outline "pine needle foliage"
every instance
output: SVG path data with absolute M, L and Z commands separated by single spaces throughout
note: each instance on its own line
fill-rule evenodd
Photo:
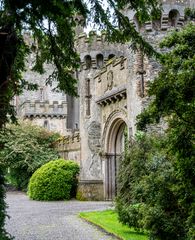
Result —
M 94 0 L 85 1 L 47 0 L 40 1 L 36 0 L 22 0 L 18 1 L 10 0 L 0 0 L 0 58 L 1 62 L 0 69 L 0 129 L 8 120 L 15 120 L 15 115 L 14 108 L 10 101 L 15 95 L 19 95 L 24 88 L 35 90 L 38 86 L 32 83 L 30 84 L 24 79 L 22 74 L 25 70 L 25 65 L 26 57 L 32 52 L 34 52 L 36 59 L 32 70 L 40 73 L 44 73 L 44 63 L 52 63 L 55 69 L 46 82 L 51 85 L 53 81 L 57 81 L 57 88 L 71 95 L 77 95 L 76 80 L 71 72 L 79 68 L 80 60 L 74 45 L 75 37 L 75 27 L 79 24 L 85 25 L 85 22 L 90 21 L 95 24 L 101 29 L 105 30 L 109 41 L 121 42 L 134 41 L 134 47 L 139 46 L 149 54 L 156 54 L 152 48 L 139 34 L 134 28 L 132 23 L 122 14 L 120 10 L 127 7 L 135 11 L 142 22 L 150 18 L 151 12 L 154 16 L 159 13 L 160 7 L 157 0 L 139 0 L 123 1 L 119 0 L 115 1 L 111 0 L 107 1 L 108 7 L 107 11 L 103 6 L 102 1 Z M 34 41 L 34 45 L 29 45 L 25 39 L 25 32 L 29 33 Z M 77 20 L 76 15 L 80 15 L 84 20 L 79 23 Z M 112 17 L 110 14 L 112 8 Z

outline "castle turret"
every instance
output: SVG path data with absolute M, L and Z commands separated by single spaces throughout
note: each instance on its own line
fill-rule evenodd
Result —
M 130 139 L 136 132 L 136 118 L 143 108 L 147 106 L 149 99 L 147 96 L 148 83 L 154 79 L 160 68 L 159 64 L 154 60 L 147 57 L 142 51 L 133 52 L 129 47 L 129 43 L 123 44 L 114 44 L 106 42 L 104 33 L 99 35 L 92 31 L 88 36 L 84 33 L 78 35 L 75 42 L 75 46 L 80 55 L 81 63 L 80 69 L 78 73 L 79 86 L 80 116 L 81 159 L 81 167 L 79 191 L 82 193 L 84 198 L 95 198 L 95 194 L 92 189 L 96 189 L 99 195 L 103 196 L 102 190 L 106 199 L 114 199 L 116 188 L 116 176 L 119 164 L 121 154 L 124 149 L 124 145 L 125 133 Z M 139 23 L 135 13 L 127 8 L 124 12 L 139 32 L 157 49 L 160 41 L 164 38 L 168 31 L 175 29 L 180 29 L 185 23 L 184 12 L 186 7 L 192 5 L 192 1 L 188 0 L 162 0 L 162 15 L 158 20 L 150 21 L 141 26 Z

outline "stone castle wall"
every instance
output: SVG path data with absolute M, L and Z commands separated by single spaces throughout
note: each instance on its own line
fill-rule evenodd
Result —
M 149 100 L 147 96 L 148 83 L 154 79 L 160 68 L 159 64 L 156 61 L 145 56 L 140 52 L 134 52 L 129 49 L 129 44 L 119 45 L 121 44 L 110 44 L 106 43 L 104 34 L 98 37 L 93 31 L 89 37 L 84 34 L 79 35 L 75 45 L 81 57 L 81 67 L 78 76 L 79 81 L 80 105 L 80 126 L 81 148 L 81 171 L 80 180 L 82 183 L 80 188 L 84 198 L 93 195 L 93 190 L 90 194 L 90 186 L 94 186 L 92 182 L 97 180 L 99 189 L 103 189 L 99 185 L 101 181 L 104 186 L 104 197 L 107 190 L 106 183 L 106 173 L 108 158 L 105 156 L 109 155 L 111 160 L 111 155 L 120 154 L 120 146 L 116 146 L 118 143 L 116 137 L 122 126 L 126 125 L 129 138 L 136 133 L 136 117 L 147 104 Z M 138 29 L 149 42 L 157 49 L 160 42 L 169 31 L 175 28 L 181 28 L 185 23 L 184 14 L 184 10 L 189 1 L 163 1 L 163 12 L 160 21 L 147 22 L 145 25 Z M 132 20 L 137 28 L 138 26 L 134 12 L 126 10 L 125 14 Z M 85 193 L 83 185 L 87 189 Z
M 16 97 L 16 107 L 18 115 L 20 118 L 29 120 L 33 123 L 40 126 L 44 127 L 52 131 L 58 132 L 63 135 L 67 134 L 67 96 L 62 92 L 58 92 L 53 90 L 57 85 L 56 81 L 52 83 L 52 86 L 46 84 L 47 80 L 53 71 L 53 66 L 48 64 L 44 65 L 45 73 L 41 75 L 33 71 L 32 70 L 33 64 L 35 60 L 35 55 L 36 54 L 32 53 L 27 60 L 26 66 L 27 70 L 24 74 L 24 79 L 30 83 L 37 84 L 39 88 L 35 91 L 31 91 L 25 90 L 21 95 Z M 28 44 L 33 44 L 31 39 L 28 35 L 24 35 Z
M 63 137 L 56 142 L 56 146 L 61 157 L 65 159 L 77 161 L 76 162 L 80 165 L 81 160 L 80 155 L 80 149 L 81 151 L 80 144 L 81 144 L 80 140 L 80 136 L 79 132 L 75 132 L 71 134 Z
M 64 137 L 57 143 L 60 154 L 65 159 L 71 159 L 77 161 L 80 166 L 80 172 L 78 194 L 81 199 L 99 200 L 104 198 L 108 199 L 112 199 L 114 195 L 113 190 L 115 186 L 114 178 L 117 171 L 118 160 L 123 148 L 124 129 L 126 129 L 129 139 L 136 133 L 136 117 L 147 105 L 149 101 L 147 95 L 148 83 L 153 80 L 160 70 L 160 65 L 153 59 L 146 57 L 141 51 L 133 52 L 129 47 L 129 43 L 125 44 L 113 44 L 105 42 L 105 34 L 99 35 L 93 32 L 88 36 L 82 32 L 80 27 L 75 43 L 75 47 L 80 55 L 81 63 L 80 69 L 74 74 L 78 80 L 78 87 L 79 99 L 74 99 L 61 93 L 52 92 L 51 88 L 42 82 L 42 78 L 30 72 L 25 73 L 27 79 L 39 82 L 40 86 L 39 90 L 30 96 L 25 93 L 20 100 L 21 104 L 20 107 L 21 115 L 31 118 L 40 125 L 44 125 L 45 120 L 51 121 L 65 137 Z M 162 0 L 162 4 L 163 10 L 161 18 L 157 21 L 147 22 L 144 26 L 140 27 L 137 21 L 135 13 L 126 9 L 124 12 L 144 37 L 153 45 L 155 49 L 159 50 L 158 46 L 160 42 L 168 32 L 175 28 L 179 29 L 185 24 L 184 11 L 186 6 L 193 6 L 193 1 L 188 0 Z M 50 74 L 51 68 L 47 66 L 46 73 Z M 111 182 L 108 178 L 113 178 Z

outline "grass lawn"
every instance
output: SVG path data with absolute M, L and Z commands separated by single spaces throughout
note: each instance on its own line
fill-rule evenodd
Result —
M 137 232 L 133 229 L 121 224 L 118 220 L 117 214 L 115 211 L 111 210 L 107 210 L 105 211 L 87 212 L 83 212 L 79 214 L 79 216 L 96 225 L 102 228 L 108 232 L 113 234 L 121 239 L 126 240 L 148 240 L 148 238 L 146 234 Z

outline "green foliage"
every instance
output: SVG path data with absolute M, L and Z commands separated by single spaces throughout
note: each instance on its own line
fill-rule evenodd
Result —
M 140 122 L 150 123 L 156 121 L 156 114 L 159 120 L 161 118 L 165 118 L 168 124 L 167 132 L 167 143 L 166 147 L 173 159 L 174 172 L 177 182 L 175 188 L 178 193 L 177 198 L 178 203 L 183 212 L 181 216 L 186 233 L 186 239 L 193 239 L 194 235 L 194 221 L 195 183 L 194 185 L 195 173 L 194 145 L 195 137 L 194 133 L 195 117 L 194 119 L 195 106 L 194 102 L 195 78 L 195 25 L 191 23 L 186 26 L 183 30 L 174 33 L 168 37 L 162 42 L 161 47 L 171 48 L 172 50 L 165 54 L 162 60 L 163 68 L 159 75 L 150 86 L 149 95 L 153 96 L 153 100 L 145 111 L 139 117 L 138 127 L 140 127 Z M 142 128 L 146 126 L 145 123 Z
M 77 176 L 79 172 L 79 168 L 78 164 L 72 161 L 70 161 L 61 159 L 59 160 L 55 160 L 45 164 L 34 173 L 31 178 L 29 184 L 28 190 L 28 194 L 31 199 L 38 200 L 45 200 L 47 201 L 52 200 L 56 200 L 69 199 L 71 196 L 71 192 L 73 192 L 73 188 L 75 188 L 77 180 Z
M 145 233 L 141 233 L 136 231 L 132 228 L 130 228 L 122 224 L 118 221 L 118 215 L 115 211 L 111 210 L 104 210 L 106 211 L 84 212 L 80 213 L 79 216 L 96 225 L 106 230 L 106 232 L 110 233 L 116 236 L 120 239 L 127 240 L 147 240 L 148 238 L 147 234 Z
M 193 239 L 191 238 L 187 238 L 187 232 L 188 228 L 186 227 L 187 211 L 182 205 L 179 199 L 180 195 L 178 191 L 178 181 L 174 171 L 174 156 L 168 153 L 166 148 L 167 140 L 164 135 L 161 137 L 157 136 L 145 135 L 142 138 L 132 143 L 130 147 L 129 154 L 122 161 L 120 166 L 119 177 L 118 194 L 116 207 L 119 214 L 119 220 L 131 227 L 133 227 L 138 230 L 149 230 L 150 239 L 157 239 L 167 240 L 176 239 L 180 240 Z
M 3 240 L 10 240 L 12 239 L 10 235 L 6 232 L 4 226 L 5 222 L 5 218 L 7 215 L 5 209 L 6 204 L 5 203 L 5 196 L 4 181 L 3 174 L 1 170 L 0 171 L 0 239 Z
M 1 167 L 7 168 L 8 172 L 6 177 L 8 182 L 15 186 L 19 189 L 26 189 L 28 184 L 29 179 L 35 170 L 47 162 L 58 157 L 57 149 L 55 151 L 53 143 L 59 138 L 59 134 L 49 132 L 45 129 L 31 124 L 26 122 L 20 122 L 20 125 L 9 125 L 6 130 L 0 131 L 0 143 L 3 147 L 0 153 L 0 163 Z
M 158 0 L 132 0 L 128 1 L 120 0 L 114 1 L 108 0 L 108 3 L 114 10 L 112 17 L 116 18 L 114 22 L 110 21 L 110 11 L 102 8 L 101 1 L 95 0 L 89 0 L 87 6 L 83 0 L 66 1 L 62 0 L 54 1 L 48 1 L 44 0 L 40 1 L 34 0 L 35 1 L 23 0 L 18 1 L 10 0 L 0 0 L 0 87 L 0 130 L 4 127 L 7 122 L 16 122 L 16 113 L 12 101 L 14 95 L 19 95 L 25 88 L 32 90 L 37 88 L 36 84 L 30 84 L 21 76 L 25 69 L 25 59 L 33 50 L 36 55 L 36 60 L 33 69 L 40 73 L 44 72 L 44 63 L 51 63 L 55 66 L 54 71 L 46 82 L 51 85 L 53 80 L 57 80 L 59 89 L 71 95 L 77 95 L 76 80 L 70 70 L 78 68 L 80 61 L 78 54 L 75 51 L 74 43 L 75 37 L 75 28 L 77 24 L 75 15 L 83 16 L 84 21 L 91 20 L 102 28 L 107 30 L 108 39 L 121 42 L 133 40 L 135 48 L 139 47 L 146 52 L 151 55 L 155 53 L 151 46 L 143 40 L 143 39 L 135 30 L 127 18 L 121 14 L 119 10 L 128 4 L 129 8 L 138 12 L 139 20 L 142 21 L 148 19 L 150 14 L 157 15 L 159 14 Z M 36 45 L 28 46 L 24 40 L 24 31 L 31 32 Z M 121 29 L 117 30 L 116 27 L 119 23 Z
M 75 50 L 75 29 L 78 24 L 85 25 L 85 22 L 90 21 L 95 24 L 101 29 L 106 29 L 107 37 L 110 41 L 119 42 L 133 41 L 135 48 L 139 47 L 149 54 L 155 54 L 153 48 L 141 37 L 127 18 L 121 14 L 121 9 L 128 5 L 128 7 L 136 12 L 140 22 L 148 21 L 152 12 L 153 17 L 159 15 L 160 8 L 158 0 L 132 0 L 128 1 L 120 0 L 115 1 L 107 0 L 108 9 L 103 9 L 102 1 L 98 0 L 89 0 L 87 5 L 83 0 L 66 1 L 62 0 L 54 1 L 35 1 L 23 0 L 19 1 L 9 0 L 0 0 L 0 41 L 1 45 L 0 56 L 1 61 L 0 72 L 0 113 L 1 117 L 0 122 L 0 128 L 11 119 L 15 122 L 15 111 L 11 101 L 14 95 L 19 95 L 24 88 L 33 89 L 37 88 L 36 84 L 30 84 L 23 78 L 22 74 L 25 70 L 25 65 L 26 57 L 32 52 L 34 52 L 36 59 L 32 70 L 40 73 L 44 73 L 44 63 L 52 63 L 55 67 L 53 72 L 47 80 L 47 84 L 51 84 L 55 79 L 58 83 L 57 88 L 71 95 L 77 95 L 76 79 L 73 77 L 72 70 L 76 70 L 79 66 L 80 62 L 80 58 Z M 35 43 L 31 46 L 26 43 L 24 39 L 24 32 L 30 32 Z M 77 22 L 77 14 L 83 19 L 82 23 Z
M 185 18 L 187 19 L 191 19 L 191 20 L 195 19 L 195 9 L 193 8 L 194 9 L 190 8 L 186 8 L 185 11 Z
M 161 117 L 167 117 L 170 123 L 172 122 L 180 124 L 180 121 L 183 125 L 185 123 L 193 126 L 194 120 L 194 116 L 190 113 L 194 112 L 194 93 L 195 85 L 194 87 L 195 69 L 195 40 L 194 42 L 195 34 L 195 24 L 188 24 L 185 28 L 178 32 L 178 31 L 173 32 L 170 36 L 166 37 L 164 41 L 161 43 L 161 47 L 168 48 L 172 48 L 172 51 L 167 52 L 162 58 L 161 61 L 163 67 L 158 76 L 150 85 L 149 92 L 148 91 L 149 96 L 153 96 L 154 98 L 147 109 L 138 117 L 138 129 L 143 129 L 148 124 L 153 123 L 157 123 Z
M 138 117 L 137 128 L 146 131 L 148 124 L 157 124 L 161 119 L 168 124 L 165 133 L 165 141 L 161 141 L 160 147 L 156 147 L 157 140 L 146 145 L 147 139 L 139 145 L 139 140 L 130 150 L 129 157 L 126 157 L 121 166 L 121 173 L 119 176 L 119 194 L 117 202 L 117 207 L 121 221 L 129 225 L 139 229 L 147 229 L 150 233 L 150 239 L 159 240 L 193 240 L 195 236 L 194 222 L 195 223 L 195 180 L 194 137 L 194 118 L 195 106 L 194 102 L 195 78 L 195 25 L 191 23 L 186 26 L 182 30 L 173 32 L 161 42 L 161 47 L 167 51 L 161 59 L 162 69 L 156 79 L 150 84 L 148 93 L 152 100 L 149 105 Z

